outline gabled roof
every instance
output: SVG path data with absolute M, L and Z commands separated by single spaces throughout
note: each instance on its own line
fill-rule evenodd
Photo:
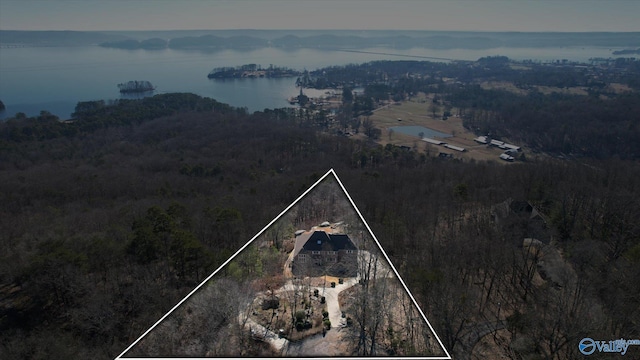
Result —
M 314 231 L 312 232 L 308 232 L 300 235 L 296 241 L 294 253 L 295 257 L 301 250 L 310 251 L 329 251 L 352 250 L 356 250 L 356 247 L 347 234 L 329 234 L 324 231 Z

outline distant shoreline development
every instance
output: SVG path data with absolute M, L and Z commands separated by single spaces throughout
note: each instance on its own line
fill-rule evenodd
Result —
M 436 57 L 428 56 L 413 55 L 393 53 L 380 52 L 366 51 L 362 50 L 344 49 L 336 48 L 330 50 L 334 51 L 349 52 L 367 54 L 382 55 L 402 57 L 410 58 L 427 59 L 441 61 L 465 61 L 451 58 Z

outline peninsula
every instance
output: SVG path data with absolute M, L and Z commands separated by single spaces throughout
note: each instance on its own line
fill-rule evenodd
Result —
M 215 68 L 208 74 L 208 78 L 213 79 L 247 78 L 270 78 L 291 77 L 298 76 L 302 73 L 292 69 L 277 67 L 271 65 L 267 68 L 262 68 L 261 65 L 251 64 L 248 64 L 235 67 L 227 67 Z

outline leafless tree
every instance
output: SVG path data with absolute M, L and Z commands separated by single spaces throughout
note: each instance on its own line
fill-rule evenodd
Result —
M 252 346 L 246 327 L 249 316 L 253 310 L 251 306 L 253 295 L 248 284 L 242 284 L 230 279 L 220 279 L 206 285 L 186 301 L 157 326 L 126 355 L 143 356 L 242 356 L 250 354 L 255 350 Z

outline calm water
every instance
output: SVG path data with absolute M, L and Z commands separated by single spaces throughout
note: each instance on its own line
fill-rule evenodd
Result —
M 420 126 L 397 126 L 389 128 L 396 132 L 401 133 L 408 135 L 420 137 L 422 133 L 422 137 L 433 138 L 445 138 L 452 137 L 452 135 L 434 130 L 432 129 Z
M 191 92 L 239 107 L 245 107 L 252 111 L 289 106 L 286 100 L 289 96 L 296 95 L 295 79 L 259 79 L 211 80 L 206 77 L 212 68 L 224 66 L 235 66 L 250 63 L 313 70 L 320 67 L 381 60 L 416 59 L 428 57 L 474 60 L 484 56 L 504 55 L 517 60 L 529 59 L 548 60 L 563 59 L 586 61 L 591 57 L 610 57 L 613 49 L 596 47 L 531 49 L 527 48 L 498 48 L 486 50 L 469 50 L 465 49 L 439 50 L 416 48 L 399 50 L 387 48 L 366 49 L 362 52 L 330 51 L 315 49 L 286 50 L 267 48 L 246 51 L 228 50 L 213 52 L 165 50 L 156 51 L 111 49 L 98 47 L 35 47 L 31 48 L 0 48 L 0 98 L 8 109 L 0 114 L 0 119 L 12 116 L 17 112 L 24 112 L 28 115 L 36 115 L 43 109 L 67 119 L 78 101 L 120 98 L 116 84 L 132 80 L 148 80 L 157 87 L 156 93 L 175 92 Z

